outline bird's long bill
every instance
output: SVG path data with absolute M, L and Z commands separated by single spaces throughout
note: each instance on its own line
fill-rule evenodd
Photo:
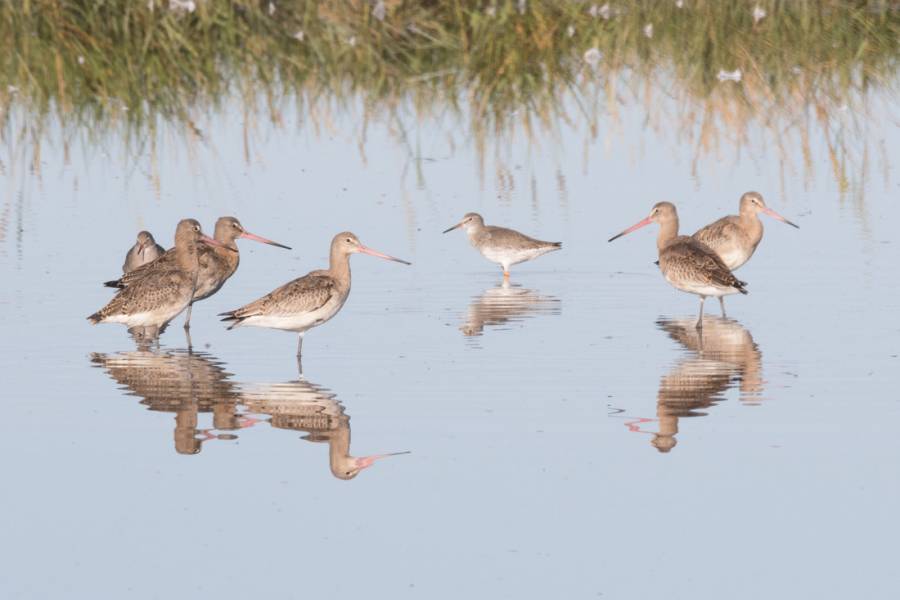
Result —
M 270 245 L 278 247 L 289 250 L 293 248 L 276 242 L 251 233 L 245 231 L 239 237 Z
M 463 223 L 461 222 L 441 232 L 445 234 L 458 228 L 462 226 Z
M 216 240 L 205 235 L 201 234 L 199 239 L 202 242 L 212 246 L 223 248 L 230 250 L 235 251 L 235 250 Z
M 625 235 L 643 227 L 648 225 L 653 222 L 649 216 L 641 221 L 623 231 L 609 239 L 608 242 L 611 242 Z
M 764 213 L 776 219 L 789 225 L 799 229 L 799 226 L 784 217 L 772 209 L 767 207 L 763 207 L 762 210 Z
M 411 265 L 412 263 L 377 251 L 360 244 L 357 251 L 366 254 L 380 258 L 400 263 L 407 265 Z
M 400 451 L 402 452 L 397 452 L 374 455 L 356 458 L 356 465 L 360 470 L 368 467 L 378 460 L 390 457 L 412 453 L 409 451 Z

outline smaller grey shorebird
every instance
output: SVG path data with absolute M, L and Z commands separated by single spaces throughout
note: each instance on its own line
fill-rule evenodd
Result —
M 504 278 L 508 278 L 510 266 L 534 259 L 547 253 L 561 249 L 563 242 L 550 242 L 538 240 L 511 229 L 485 225 L 482 216 L 477 213 L 471 212 L 466 214 L 460 222 L 444 231 L 445 234 L 458 228 L 463 227 L 471 244 L 486 258 L 490 261 L 498 264 L 503 268 Z
M 184 219 L 177 225 L 175 237 L 175 260 L 171 269 L 155 269 L 133 284 L 119 291 L 107 305 L 87 318 L 93 325 L 102 322 L 124 323 L 134 335 L 146 338 L 156 338 L 160 331 L 189 305 L 196 286 L 199 269 L 198 254 L 198 242 L 223 247 L 221 243 L 202 234 L 200 223 L 193 219 Z
M 302 343 L 305 332 L 328 321 L 338 313 L 348 298 L 351 285 L 351 277 L 349 261 L 352 254 L 361 253 L 408 265 L 412 263 L 376 251 L 363 245 L 355 234 L 347 231 L 336 235 L 331 242 L 329 269 L 313 271 L 278 288 L 255 301 L 235 310 L 221 313 L 222 321 L 231 323 L 228 329 L 243 326 L 252 326 L 284 330 L 298 333 L 297 357 L 299 366 L 302 349 Z
M 189 329 L 193 303 L 203 300 L 215 294 L 236 271 L 239 265 L 240 255 L 236 239 L 243 238 L 290 250 L 290 247 L 248 232 L 236 217 L 226 216 L 218 219 L 215 226 L 214 239 L 223 246 L 211 246 L 201 245 L 198 249 L 199 270 L 195 290 L 187 310 L 184 328 Z M 160 259 L 128 273 L 117 280 L 105 282 L 106 287 L 125 288 L 141 279 L 154 270 L 171 270 L 177 261 L 175 250 L 169 250 Z
M 144 265 L 152 262 L 165 253 L 165 249 L 156 242 L 152 234 L 147 231 L 139 231 L 135 245 L 128 251 L 122 268 L 124 273 L 128 273 Z
M 704 302 L 706 297 L 719 297 L 736 293 L 747 294 L 745 282 L 738 280 L 714 251 L 704 244 L 692 237 L 678 235 L 679 222 L 676 208 L 671 202 L 661 202 L 654 205 L 648 217 L 609 239 L 609 242 L 652 223 L 660 224 L 657 244 L 660 270 L 667 281 L 676 289 L 700 296 L 700 311 L 696 325 L 698 329 L 702 328 Z
M 767 206 L 761 194 L 751 191 L 742 195 L 739 205 L 739 215 L 728 215 L 698 230 L 692 237 L 703 243 L 717 253 L 727 267 L 733 271 L 745 264 L 753 255 L 763 236 L 763 225 L 758 216 L 762 212 L 782 222 L 799 229 L 798 225 L 790 221 Z M 723 316 L 725 312 L 723 297 L 719 297 Z

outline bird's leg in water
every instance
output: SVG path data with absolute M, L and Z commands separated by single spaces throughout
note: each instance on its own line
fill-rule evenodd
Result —
M 703 311 L 705 299 L 705 296 L 700 296 L 700 307 L 698 319 L 696 325 L 696 329 L 700 330 L 704 326 L 702 325 L 703 317 Z
M 721 308 L 722 316 L 723 318 L 727 318 L 727 316 L 724 304 L 724 298 L 723 296 L 719 296 L 719 301 Z
M 191 353 L 192 351 L 192 341 L 190 332 L 190 328 L 186 326 L 184 330 L 186 338 L 188 352 Z
M 192 309 L 192 302 L 188 305 L 184 327 L 185 331 L 190 329 L 190 321 Z

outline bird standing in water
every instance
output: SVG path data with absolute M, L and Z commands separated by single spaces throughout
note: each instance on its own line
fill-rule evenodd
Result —
M 198 252 L 199 269 L 196 288 L 188 308 L 184 325 L 185 329 L 189 329 L 193 303 L 207 298 L 219 291 L 224 284 L 237 270 L 240 258 L 239 251 L 236 241 L 240 237 L 290 250 L 290 247 L 247 232 L 237 218 L 228 216 L 217 219 L 214 237 L 222 246 L 200 246 Z M 126 288 L 141 279 L 154 270 L 170 270 L 176 262 L 175 250 L 170 250 L 158 260 L 129 273 L 117 280 L 104 283 L 107 287 Z
M 349 296 L 351 281 L 349 259 L 352 254 L 361 253 L 408 265 L 412 263 L 376 251 L 363 245 L 355 234 L 348 232 L 336 234 L 331 243 L 329 269 L 317 270 L 283 285 L 266 295 L 238 309 L 220 314 L 225 322 L 230 322 L 229 330 L 241 326 L 253 326 L 298 332 L 297 358 L 300 367 L 303 336 L 310 329 L 325 323 L 338 313 Z
M 490 261 L 499 264 L 503 269 L 504 278 L 509 278 L 509 270 L 510 266 L 534 259 L 547 253 L 561 249 L 563 242 L 550 242 L 537 240 L 512 229 L 485 225 L 482 216 L 476 213 L 467 213 L 459 223 L 447 229 L 442 233 L 447 233 L 461 227 L 465 230 L 471 244 L 486 258 Z
M 763 236 L 763 225 L 758 215 L 763 213 L 789 225 L 799 229 L 798 225 L 790 221 L 767 206 L 761 194 L 751 191 L 742 195 L 739 206 L 739 215 L 728 215 L 700 229 L 692 236 L 716 252 L 726 266 L 733 271 L 745 264 L 753 255 Z M 725 316 L 724 298 L 719 296 L 723 316 Z
M 136 337 L 155 338 L 166 325 L 189 305 L 196 286 L 199 269 L 198 254 L 198 242 L 223 247 L 221 243 L 202 234 L 200 223 L 193 219 L 184 219 L 177 225 L 175 237 L 174 261 L 170 269 L 153 269 L 144 277 L 118 292 L 110 302 L 97 312 L 87 318 L 93 325 L 102 322 L 124 323 Z
M 152 262 L 165 253 L 165 249 L 156 242 L 151 233 L 147 231 L 140 231 L 137 236 L 137 240 L 134 246 L 128 251 L 122 268 L 124 273 L 128 273 L 144 265 Z
M 667 281 L 677 289 L 700 296 L 700 309 L 696 328 L 702 328 L 704 302 L 706 297 L 719 297 L 736 293 L 747 294 L 746 283 L 738 280 L 714 251 L 704 244 L 692 237 L 678 235 L 678 217 L 676 207 L 670 202 L 660 202 L 653 207 L 648 217 L 609 239 L 609 242 L 652 223 L 658 223 L 660 227 L 657 242 L 660 270 Z

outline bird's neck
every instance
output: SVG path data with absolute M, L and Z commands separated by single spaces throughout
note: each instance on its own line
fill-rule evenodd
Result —
M 237 269 L 240 258 L 238 247 L 232 239 L 230 244 L 228 244 L 228 248 L 223 248 L 207 246 L 204 250 L 208 249 L 210 251 L 215 254 L 218 259 L 226 264 L 232 273 Z
M 748 234 L 754 243 L 758 243 L 763 235 L 763 226 L 762 222 L 759 218 L 758 213 L 747 211 L 748 212 L 743 212 L 739 215 L 741 226 Z
M 176 255 L 179 268 L 186 271 L 196 271 L 198 268 L 198 250 L 197 245 L 201 242 L 187 242 L 177 249 Z
M 474 224 L 466 227 L 465 231 L 470 243 L 475 243 L 480 240 L 485 231 L 485 226 L 482 224 Z
M 657 239 L 658 252 L 660 251 L 670 242 L 678 236 L 679 223 L 677 218 L 675 218 L 661 223 Z
M 332 248 L 329 264 L 329 272 L 333 277 L 343 284 L 349 284 L 351 275 L 350 270 L 350 254 L 344 253 Z

